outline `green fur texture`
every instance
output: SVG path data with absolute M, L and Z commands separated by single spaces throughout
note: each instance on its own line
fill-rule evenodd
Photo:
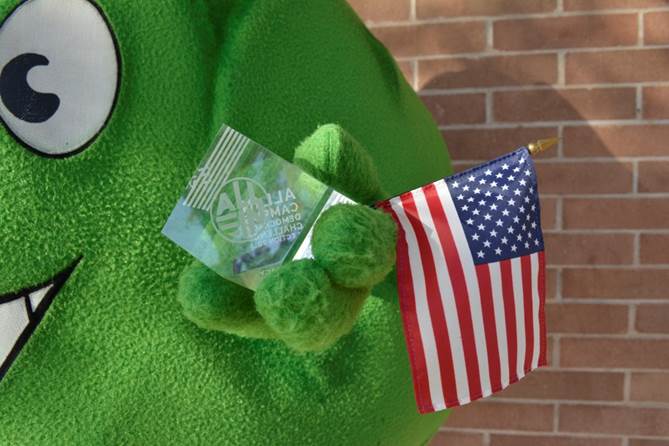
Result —
M 315 228 L 312 243 L 312 251 L 319 264 L 327 270 L 336 284 L 351 288 L 363 288 L 370 287 L 382 281 L 391 271 L 395 262 L 396 225 L 389 215 L 371 208 L 357 205 L 338 205 L 326 210 L 318 221 Z
M 253 295 L 247 290 L 218 278 L 197 261 L 185 271 L 180 282 L 179 297 L 185 316 L 202 328 L 249 337 L 262 339 L 276 337 L 298 352 L 325 350 L 350 331 L 366 297 L 373 286 L 381 282 L 392 269 L 395 257 L 395 224 L 389 216 L 364 205 L 344 205 L 331 208 L 319 219 L 314 229 L 316 263 L 281 266 L 283 270 L 270 275 L 260 287 L 262 293 Z M 349 144 L 352 140 L 339 125 L 321 126 L 303 145 L 299 160 L 304 165 L 321 167 L 310 171 L 320 179 L 347 186 L 352 195 L 360 196 L 354 186 L 361 186 L 364 190 L 380 190 L 378 177 L 369 157 L 359 143 Z M 324 140 L 323 135 L 338 135 L 335 141 Z M 359 164 L 352 164 L 345 159 L 362 160 Z M 327 163 L 323 163 L 323 151 L 327 152 Z M 324 144 L 322 151 L 316 150 L 319 143 Z M 323 292 L 314 294 L 319 288 Z M 357 298 L 352 302 L 351 294 Z
M 349 332 L 370 289 L 346 289 L 338 287 L 332 283 L 324 269 L 314 261 L 306 259 L 290 263 L 268 275 L 262 282 L 255 294 L 256 307 L 267 323 L 287 345 L 298 352 L 321 351 L 330 346 L 343 335 Z
M 117 103 L 106 126 L 85 151 L 65 159 L 46 159 L 28 151 L 0 127 L 0 296 L 45 282 L 78 258 L 82 259 L 0 384 L 0 444 L 16 446 L 87 445 L 416 445 L 426 443 L 446 418 L 447 412 L 419 416 L 415 403 L 394 275 L 390 273 L 366 298 L 351 331 L 321 353 L 298 354 L 284 342 L 203 329 L 184 317 L 177 296 L 180 275 L 192 264 L 192 258 L 160 234 L 162 227 L 223 121 L 290 161 L 298 145 L 322 124 L 336 123 L 362 145 L 374 165 L 386 198 L 448 175 L 451 165 L 439 131 L 386 50 L 374 39 L 344 0 L 96 0 L 115 34 L 122 63 Z M 206 301 L 192 306 L 192 314 L 231 313 L 254 321 L 246 292 L 233 291 L 247 300 L 239 303 L 222 294 L 230 288 L 202 272 L 192 271 L 183 277 Z M 20 1 L 0 0 L 0 17 L 6 17 Z M 373 190 L 352 198 L 375 199 Z M 40 76 L 48 76 L 50 67 L 39 67 Z
M 370 156 L 360 144 L 340 126 L 335 124 L 327 124 L 320 127 L 295 150 L 294 163 L 320 180 L 352 198 L 364 204 L 371 204 L 383 196 L 377 171 Z
M 277 336 L 267 325 L 256 310 L 253 294 L 251 291 L 224 279 L 207 267 L 198 261 L 195 261 L 185 269 L 180 278 L 178 300 L 182 307 L 185 316 L 202 328 L 209 330 L 223 331 L 240 336 L 263 339 Z

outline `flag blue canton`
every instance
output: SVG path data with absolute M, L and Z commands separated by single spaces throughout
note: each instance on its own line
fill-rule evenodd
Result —
M 473 259 L 476 264 L 489 263 L 527 255 L 544 250 L 544 243 L 540 223 L 540 209 L 538 196 L 536 170 L 527 148 L 521 148 L 510 154 L 486 164 L 445 179 L 462 224 Z

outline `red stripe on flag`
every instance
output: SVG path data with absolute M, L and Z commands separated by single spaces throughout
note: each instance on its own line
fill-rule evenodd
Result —
M 526 346 L 523 370 L 527 374 L 531 369 L 534 344 L 533 308 L 532 295 L 532 276 L 530 255 L 520 257 L 521 262 L 522 282 L 524 310 L 525 335 L 526 339 L 525 346 Z
M 546 327 L 545 312 L 546 290 L 546 286 L 545 273 L 546 269 L 545 264 L 545 254 L 543 250 L 538 253 L 539 257 L 539 285 L 540 301 L 539 310 L 540 332 L 540 347 L 541 351 L 538 366 L 543 366 L 547 365 L 547 350 Z
M 500 262 L 500 266 L 502 282 L 502 290 L 504 302 L 508 350 L 509 374 L 510 382 L 512 383 L 518 380 L 517 371 L 517 339 L 516 320 L 511 263 L 509 259 Z
M 439 238 L 446 261 L 457 309 L 465 360 L 470 396 L 473 400 L 482 394 L 480 373 L 475 341 L 472 316 L 464 272 L 449 222 L 434 184 L 429 184 L 423 188 L 426 199 L 435 227 L 435 231 Z M 452 222 L 452 224 L 459 224 L 459 222 Z
M 494 307 L 490 274 L 490 270 L 488 264 L 481 264 L 476 266 L 476 271 L 479 284 L 479 289 L 484 322 L 486 347 L 488 355 L 489 372 L 492 391 L 496 392 L 502 389 L 499 351 Z
M 414 290 L 414 284 L 409 261 L 408 245 L 406 240 L 406 236 L 397 216 L 390 206 L 388 201 L 381 208 L 391 215 L 395 221 L 398 229 L 397 246 L 397 268 L 400 309 L 402 314 L 405 335 L 408 345 L 410 361 L 413 371 L 413 380 L 415 396 L 420 413 L 427 413 L 434 412 L 429 386 L 429 379 L 425 357 L 418 321 Z
M 441 373 L 442 387 L 446 402 L 455 402 L 459 401 L 456 388 L 454 368 L 449 336 L 439 287 L 434 259 L 426 232 L 417 210 L 412 192 L 401 196 L 402 205 L 416 235 L 420 253 L 422 268 L 424 273 L 429 310 L 435 336 L 435 340 Z

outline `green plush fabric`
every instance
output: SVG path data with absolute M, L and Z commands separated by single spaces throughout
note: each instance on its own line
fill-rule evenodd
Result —
M 225 282 L 197 261 L 186 270 L 180 281 L 178 296 L 186 316 L 202 328 L 254 338 L 277 338 L 298 352 L 310 351 L 319 352 L 331 347 L 339 338 L 351 330 L 362 306 L 372 287 L 382 281 L 392 269 L 395 260 L 396 230 L 395 224 L 389 215 L 360 204 L 334 206 L 325 212 L 314 227 L 314 262 L 283 265 L 260 285 L 260 292 L 252 295 L 247 289 Z M 335 124 L 320 127 L 301 147 L 310 147 L 299 153 L 299 163 L 309 167 L 313 175 L 329 184 L 346 185 L 352 196 L 361 196 L 367 191 L 381 191 L 378 177 L 370 157 L 359 144 L 342 144 L 352 139 L 337 138 L 325 142 L 322 151 L 318 151 L 315 142 L 321 141 L 324 134 L 346 135 L 344 130 Z M 354 305 L 349 305 L 352 295 L 356 297 Z M 363 160 L 353 165 L 349 160 Z
M 349 332 L 354 324 L 365 297 L 369 294 L 369 289 L 349 289 L 338 287 L 329 280 L 326 270 L 313 260 L 305 259 L 290 263 L 268 275 L 261 283 L 255 294 L 256 307 L 270 328 L 275 331 L 287 345 L 298 352 L 321 351 L 330 346 L 343 335 Z
M 256 309 L 253 292 L 234 283 L 226 280 L 198 261 L 195 261 L 185 269 L 180 278 L 178 300 L 182 307 L 185 316 L 202 328 L 209 330 L 223 331 L 240 336 L 253 338 L 268 339 L 276 338 L 276 333 L 269 328 Z
M 351 332 L 321 354 L 298 354 L 280 341 L 249 338 L 202 329 L 185 318 L 176 297 L 180 274 L 193 260 L 159 233 L 162 226 L 221 123 L 225 122 L 291 161 L 295 148 L 322 123 L 338 123 L 368 151 L 387 197 L 449 174 L 449 159 L 436 126 L 387 53 L 342 0 L 166 0 L 159 2 L 98 0 L 118 41 L 122 71 L 117 103 L 108 124 L 84 152 L 65 159 L 45 159 L 26 150 L 7 131 L 0 131 L 0 295 L 44 282 L 81 256 L 81 261 L 52 304 L 45 317 L 0 384 L 0 444 L 17 445 L 181 445 L 185 444 L 222 445 L 413 445 L 425 443 L 445 419 L 447 412 L 421 416 L 417 413 L 393 274 L 372 290 Z M 19 1 L 0 0 L 0 15 L 7 16 Z
M 357 205 L 338 205 L 326 210 L 316 224 L 312 241 L 312 250 L 316 259 L 330 274 L 335 283 L 351 288 L 363 288 L 375 285 L 383 280 L 394 267 L 396 251 L 395 247 L 396 225 L 389 215 L 371 208 Z
M 313 176 L 359 202 L 366 204 L 371 204 L 383 196 L 380 180 L 372 159 L 364 148 L 340 126 L 335 124 L 327 124 L 320 127 L 295 150 L 294 163 Z

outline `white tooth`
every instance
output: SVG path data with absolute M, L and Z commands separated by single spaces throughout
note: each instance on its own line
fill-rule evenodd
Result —
M 29 295 L 29 298 L 33 312 L 34 310 L 35 312 L 49 291 L 53 286 L 53 284 L 50 284 L 39 290 L 35 291 Z
M 0 365 L 2 365 L 25 329 L 29 323 L 29 319 L 24 298 L 17 298 L 17 299 L 1 304 L 0 305 Z

